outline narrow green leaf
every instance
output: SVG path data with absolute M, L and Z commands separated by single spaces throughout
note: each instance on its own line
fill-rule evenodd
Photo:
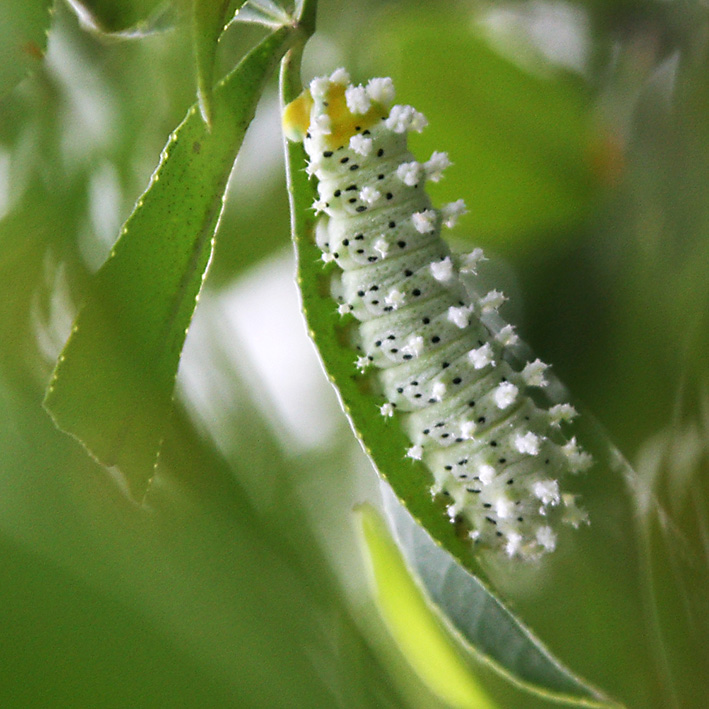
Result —
M 175 5 L 174 0 L 121 0 L 117 2 L 113 0 L 69 0 L 69 3 L 83 22 L 97 31 L 108 34 L 117 34 L 133 37 L 138 37 L 163 29 L 165 24 L 171 24 L 165 20 L 175 12 Z
M 379 609 L 400 649 L 419 675 L 433 691 L 453 707 L 464 709 L 494 709 L 497 705 L 488 697 L 471 670 L 462 658 L 457 646 L 429 606 L 421 591 L 411 577 L 401 554 L 377 512 L 371 506 L 362 506 L 358 511 L 359 522 L 372 574 L 372 580 Z
M 297 258 L 297 275 L 302 297 L 303 309 L 310 334 L 320 353 L 325 370 L 338 391 L 343 408 L 373 464 L 411 514 L 415 526 L 424 528 L 437 544 L 449 553 L 450 569 L 457 569 L 465 594 L 471 593 L 471 602 L 486 610 L 493 608 L 500 623 L 498 638 L 485 638 L 481 652 L 522 686 L 535 687 L 540 694 L 563 696 L 561 700 L 588 706 L 602 706 L 599 694 L 562 666 L 504 606 L 483 581 L 485 576 L 467 541 L 458 536 L 449 521 L 443 503 L 429 495 L 430 474 L 423 464 L 412 460 L 402 461 L 401 452 L 411 444 L 394 420 L 381 416 L 377 408 L 380 403 L 367 391 L 354 366 L 356 354 L 342 343 L 339 315 L 333 305 L 328 274 L 324 271 L 320 252 L 314 237 L 315 217 L 311 206 L 316 193 L 303 168 L 306 158 L 301 143 L 288 143 L 285 148 L 293 234 Z M 281 91 L 284 104 L 294 99 L 300 91 L 297 69 L 297 58 L 292 56 L 284 62 L 281 78 Z M 513 652 L 504 647 L 507 638 L 513 636 L 517 644 Z M 484 639 L 473 634 L 468 640 L 473 644 Z M 491 626 L 481 626 L 477 629 L 487 632 Z
M 197 84 L 200 109 L 204 120 L 211 125 L 213 118 L 213 107 L 212 98 L 216 52 L 219 38 L 223 30 L 230 8 L 231 0 L 192 0 L 192 19 L 193 43 L 197 76 Z
M 212 250 L 213 238 L 222 208 L 225 189 L 237 153 L 265 83 L 276 64 L 297 35 L 290 29 L 281 29 L 262 41 L 217 87 L 215 94 L 215 121 L 210 131 L 204 124 L 195 105 L 164 147 L 161 163 L 125 225 L 111 255 L 100 270 L 54 372 L 45 403 L 58 426 L 78 438 L 102 464 L 118 467 L 124 474 L 133 493 L 140 496 L 150 478 L 161 438 L 165 418 L 169 415 L 175 376 L 182 346 Z
M 12 89 L 25 75 L 42 61 L 47 43 L 47 34 L 50 23 L 52 0 L 24 0 L 20 2 L 13 0 L 0 0 L 0 96 Z

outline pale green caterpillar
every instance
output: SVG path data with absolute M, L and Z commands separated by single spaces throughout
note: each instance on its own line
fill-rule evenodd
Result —
M 423 130 L 427 119 L 410 106 L 393 105 L 394 91 L 390 78 L 374 78 L 365 86 L 354 86 L 342 68 L 330 76 L 313 79 L 308 90 L 285 108 L 284 127 L 289 138 L 302 141 L 309 157 L 308 172 L 317 179 L 319 199 L 313 204 L 319 218 L 316 237 L 324 263 L 337 265 L 332 278 L 333 305 L 343 317 L 358 320 L 353 345 L 353 366 L 375 379 L 386 401 L 379 413 L 397 417 L 412 444 L 400 456 L 423 461 L 433 474 L 432 493 L 449 497 L 448 515 L 467 528 L 470 540 L 515 557 L 534 559 L 556 547 L 558 521 L 578 526 L 587 519 L 573 495 L 563 493 L 559 482 L 565 475 L 589 469 L 593 462 L 573 438 L 567 439 L 560 429 L 577 414 L 569 403 L 540 408 L 529 393 L 546 385 L 545 366 L 539 359 L 514 368 L 509 351 L 519 341 L 511 325 L 495 326 L 492 319 L 505 297 L 495 290 L 478 297 L 473 285 L 481 250 L 455 257 L 440 236 L 441 226 L 452 226 L 465 209 L 462 199 L 434 210 L 424 188 L 426 180 L 437 181 L 450 162 L 445 154 L 436 152 L 422 164 L 407 151 L 407 132 Z

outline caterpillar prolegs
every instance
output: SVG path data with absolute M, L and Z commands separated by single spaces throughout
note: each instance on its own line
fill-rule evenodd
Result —
M 394 88 L 390 78 L 374 78 L 365 86 L 352 85 L 346 71 L 340 68 L 329 77 L 316 78 L 300 97 L 286 107 L 283 120 L 287 137 L 303 141 L 309 160 L 306 171 L 317 179 L 318 197 L 313 207 L 320 216 L 315 235 L 325 265 L 332 270 L 333 305 L 344 318 L 355 317 L 352 366 L 373 376 L 386 403 L 380 406 L 381 415 L 397 417 L 412 444 L 400 456 L 423 461 L 433 475 L 432 493 L 448 498 L 447 510 L 451 520 L 464 524 L 472 541 L 515 557 L 534 559 L 555 548 L 559 521 L 577 526 L 586 520 L 586 513 L 576 505 L 575 495 L 561 492 L 559 479 L 590 468 L 593 458 L 561 430 L 577 414 L 569 403 L 543 408 L 534 401 L 533 390 L 546 386 L 545 365 L 538 359 L 516 367 L 509 350 L 519 341 L 511 325 L 493 326 L 493 314 L 506 298 L 498 290 L 477 296 L 473 281 L 482 252 L 478 249 L 467 255 L 453 255 L 440 234 L 442 226 L 453 226 L 465 209 L 462 199 L 434 210 L 424 188 L 426 181 L 438 181 L 450 163 L 445 153 L 435 152 L 427 162 L 417 162 L 407 149 L 407 132 L 424 130 L 426 118 L 410 106 L 394 105 Z

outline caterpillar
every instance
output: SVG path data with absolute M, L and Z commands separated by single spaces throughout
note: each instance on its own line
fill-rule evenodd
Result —
M 578 414 L 569 403 L 541 406 L 535 393 L 547 386 L 546 365 L 538 359 L 518 365 L 511 353 L 520 340 L 512 325 L 501 324 L 496 312 L 506 297 L 496 289 L 479 296 L 474 288 L 477 264 L 485 257 L 479 248 L 467 254 L 453 254 L 441 235 L 442 226 L 452 227 L 467 208 L 461 199 L 435 210 L 426 192 L 425 182 L 440 180 L 450 161 L 445 153 L 435 151 L 428 161 L 419 163 L 407 149 L 407 133 L 425 129 L 427 118 L 410 106 L 394 104 L 394 85 L 390 78 L 372 78 L 365 86 L 352 84 L 345 69 L 338 69 L 329 77 L 314 78 L 304 92 L 283 110 L 284 132 L 289 139 L 303 142 L 308 157 L 306 171 L 317 180 L 315 239 L 325 268 L 330 269 L 333 308 L 356 324 L 352 329 L 353 364 L 364 377 L 371 376 L 384 401 L 378 408 L 381 415 L 398 419 L 412 445 L 400 455 L 425 463 L 432 475 L 431 494 L 446 497 L 448 517 L 462 526 L 473 543 L 522 559 L 536 559 L 556 548 L 558 521 L 577 527 L 588 519 L 573 494 L 561 492 L 559 480 L 567 474 L 588 470 L 594 462 L 573 437 L 568 438 L 561 429 Z

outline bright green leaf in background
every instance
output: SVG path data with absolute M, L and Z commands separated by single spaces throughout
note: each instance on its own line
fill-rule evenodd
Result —
M 167 143 L 160 166 L 153 176 L 150 187 L 139 200 L 109 258 L 97 276 L 57 366 L 45 401 L 58 426 L 78 438 L 101 463 L 120 468 L 135 495 L 141 497 L 151 476 L 166 417 L 170 412 L 173 386 L 182 347 L 212 251 L 213 235 L 218 223 L 227 182 L 237 152 L 269 74 L 293 39 L 293 31 L 284 29 L 273 34 L 249 54 L 215 91 L 215 122 L 209 131 L 194 106 Z
M 50 23 L 51 0 L 0 0 L 0 97 L 15 86 L 25 75 L 42 61 L 47 42 L 47 35 Z
M 374 589 L 378 604 L 392 634 L 406 656 L 424 680 L 453 707 L 460 709 L 492 709 L 496 706 L 475 679 L 474 675 L 461 658 L 459 650 L 428 606 L 422 593 L 410 576 L 400 552 L 389 534 L 383 521 L 372 507 L 363 506 L 357 513 L 365 547 L 370 564 Z

